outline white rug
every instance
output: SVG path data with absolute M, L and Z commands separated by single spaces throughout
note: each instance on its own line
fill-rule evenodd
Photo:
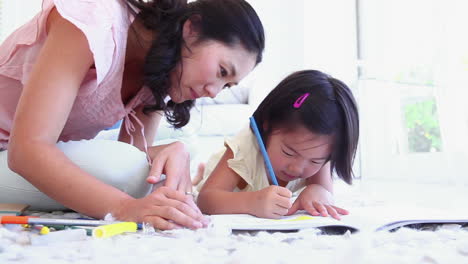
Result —
M 31 246 L 31 234 L 0 227 L 0 263 L 32 263 L 36 264 L 49 263 L 256 263 L 379 263 L 425 263 L 429 264 L 444 263 L 468 263 L 468 230 L 457 225 L 446 225 L 437 228 L 436 231 L 421 231 L 409 229 L 401 229 L 395 232 L 363 232 L 340 235 L 327 235 L 313 229 L 292 233 L 268 233 L 264 232 L 232 234 L 227 230 L 216 226 L 196 231 L 180 230 L 169 232 L 152 232 L 148 230 L 134 234 L 122 235 L 104 239 L 95 239 L 88 237 L 83 240 L 67 242 L 52 242 Z M 465 203 L 468 197 L 460 187 L 433 185 L 399 185 L 384 183 L 358 184 L 351 188 L 338 184 L 336 188 L 336 203 L 352 211 L 359 212 L 367 217 L 378 216 L 391 210 L 395 210 L 397 215 L 399 206 L 439 210 L 444 209 L 448 215 L 467 211 Z M 56 215 L 56 217 L 64 217 L 77 218 L 77 214 Z

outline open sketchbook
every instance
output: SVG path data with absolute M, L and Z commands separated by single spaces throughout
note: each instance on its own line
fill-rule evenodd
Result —
M 245 214 L 237 214 L 215 215 L 210 216 L 212 223 L 216 226 L 222 225 L 234 231 L 290 231 L 311 228 L 317 228 L 340 232 L 340 233 L 350 229 L 351 232 L 360 231 L 392 231 L 402 227 L 420 228 L 425 225 L 434 224 L 432 225 L 453 224 L 468 225 L 468 217 L 464 218 L 445 218 L 435 215 L 429 217 L 419 218 L 415 216 L 407 217 L 402 216 L 384 220 L 378 220 L 378 217 L 366 219 L 357 215 L 352 215 L 342 216 L 342 220 L 337 220 L 330 217 L 312 216 L 303 211 L 291 216 L 286 216 L 280 219 L 272 219 L 260 218 Z

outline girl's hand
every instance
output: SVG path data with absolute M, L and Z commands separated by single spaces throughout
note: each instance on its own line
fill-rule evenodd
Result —
M 318 184 L 311 184 L 306 187 L 301 193 L 292 206 L 289 210 L 287 215 L 295 214 L 294 213 L 299 210 L 305 210 L 309 213 L 314 216 L 322 216 L 326 217 L 329 215 L 336 219 L 340 220 L 340 214 L 345 215 L 349 213 L 348 211 L 339 207 L 334 206 L 333 198 L 332 194 L 328 191 L 322 186 Z
M 156 183 L 160 180 L 161 174 L 166 174 L 166 179 L 164 185 L 173 189 L 178 190 L 184 193 L 192 191 L 192 186 L 190 174 L 190 155 L 183 143 L 179 142 L 175 142 L 167 145 L 152 147 L 148 150 L 153 160 L 151 169 L 147 181 L 148 183 L 152 184 Z
M 258 217 L 267 218 L 272 218 L 276 219 L 287 214 L 290 207 L 291 207 L 292 203 L 289 199 L 292 197 L 292 193 L 286 188 L 272 185 L 259 191 L 255 192 L 253 203 L 252 214 Z
M 118 220 L 129 221 L 134 221 L 144 223 L 148 223 L 158 229 L 165 230 L 186 227 L 195 229 L 207 226 L 208 222 L 195 205 L 196 211 L 194 208 L 194 204 L 192 196 L 179 191 L 164 186 L 157 189 L 147 196 L 140 199 L 129 199 L 122 203 L 115 216 Z

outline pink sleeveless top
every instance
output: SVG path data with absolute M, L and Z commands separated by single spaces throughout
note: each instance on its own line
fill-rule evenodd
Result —
M 128 28 L 133 20 L 124 1 L 116 0 L 44 0 L 42 11 L 27 23 L 10 35 L 0 47 L 0 149 L 7 149 L 15 110 L 24 85 L 27 81 L 35 61 L 47 37 L 46 28 L 46 22 L 48 15 L 55 5 L 60 15 L 69 21 L 82 31 L 87 39 L 94 58 L 95 69 L 90 69 L 82 83 L 68 119 L 58 141 L 89 139 L 95 138 L 98 132 L 113 125 L 119 120 L 125 117 L 127 130 L 133 128 L 132 120 L 138 122 L 133 110 L 141 104 L 149 102 L 154 98 L 148 88 L 142 88 L 138 93 L 127 105 L 123 104 L 121 97 L 121 90 L 124 67 L 127 36 Z

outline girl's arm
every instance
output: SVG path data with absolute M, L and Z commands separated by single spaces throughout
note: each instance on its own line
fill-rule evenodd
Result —
M 318 173 L 313 176 L 306 179 L 307 186 L 300 194 L 290 209 L 288 214 L 292 214 L 301 209 L 305 210 L 312 215 L 319 216 L 326 216 L 331 215 L 333 218 L 340 219 L 340 214 L 348 214 L 348 211 L 334 205 L 333 194 L 333 183 L 331 175 L 330 166 L 328 161 L 319 171 Z
M 182 198 L 168 191 L 163 195 L 144 200 L 136 200 L 123 192 L 98 180 L 82 170 L 73 163 L 56 147 L 56 143 L 66 122 L 78 92 L 80 86 L 85 75 L 93 63 L 93 57 L 84 34 L 77 28 L 59 15 L 55 8 L 49 16 L 47 23 L 48 37 L 36 61 L 29 79 L 24 88 L 18 104 L 9 143 L 8 163 L 10 168 L 22 176 L 43 192 L 67 207 L 96 218 L 102 218 L 109 212 L 123 220 L 146 221 L 166 229 L 172 227 L 165 219 L 171 219 L 182 225 L 191 226 L 198 214 L 188 208 L 180 206 Z M 165 206 L 168 201 L 181 210 L 169 209 Z M 142 209 L 136 211 L 129 210 L 137 205 Z M 159 217 L 150 218 L 151 214 Z M 163 201 L 161 206 L 157 201 Z M 160 216 L 166 216 L 162 220 Z
M 227 166 L 227 161 L 233 158 L 233 153 L 228 146 L 225 152 L 215 168 L 201 189 L 198 196 L 197 203 L 202 212 L 208 214 L 246 213 L 250 214 L 251 212 L 249 204 L 252 200 L 252 192 L 233 192 L 234 189 L 243 181 L 240 176 Z
M 333 193 L 333 182 L 330 169 L 330 162 L 327 162 L 315 175 L 306 179 L 306 183 L 307 185 L 316 184 L 320 185 L 324 188 L 331 193 Z
M 232 192 L 237 187 L 244 188 L 246 183 L 240 176 L 227 166 L 227 161 L 233 158 L 233 152 L 228 146 L 226 151 L 205 183 L 199 193 L 197 203 L 203 213 L 210 214 L 249 214 L 261 217 L 276 218 L 286 214 L 291 205 L 290 198 L 292 194 L 288 189 L 277 186 L 271 186 L 256 192 Z

